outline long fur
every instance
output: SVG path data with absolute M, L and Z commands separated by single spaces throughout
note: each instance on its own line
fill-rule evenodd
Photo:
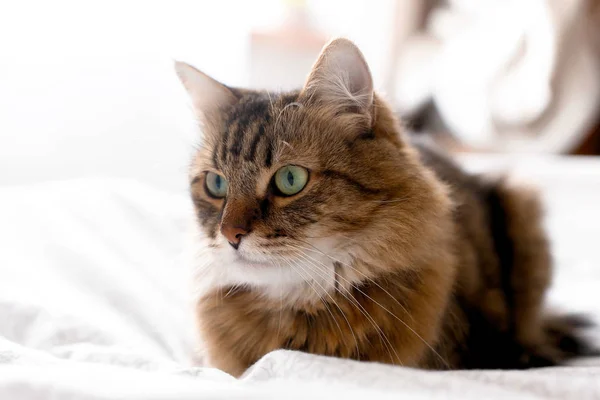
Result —
M 190 179 L 203 255 L 197 261 L 196 287 L 199 330 L 212 365 L 238 376 L 267 352 L 282 348 L 353 359 L 424 368 L 524 368 L 558 363 L 591 350 L 580 337 L 581 324 L 564 316 L 547 316 L 542 302 L 551 277 L 551 256 L 542 223 L 542 211 L 535 192 L 508 179 L 469 175 L 436 150 L 412 141 L 402 130 L 390 107 L 377 94 L 363 95 L 371 84 L 363 57 L 349 41 L 337 41 L 324 51 L 321 61 L 343 53 L 342 59 L 361 64 L 346 77 L 318 61 L 303 91 L 279 94 L 224 88 L 236 99 L 205 127 L 206 140 L 194 158 Z M 295 196 L 281 197 L 273 189 L 273 176 L 279 168 L 291 164 L 307 168 L 310 178 L 305 188 Z M 249 229 L 235 250 L 221 234 L 222 215 L 233 215 Z M 207 171 L 221 174 L 229 182 L 229 192 L 224 200 L 210 197 L 204 182 Z

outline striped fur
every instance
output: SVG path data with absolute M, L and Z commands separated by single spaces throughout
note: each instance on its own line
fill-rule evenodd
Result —
M 205 238 L 197 261 L 197 309 L 199 326 L 211 364 L 237 376 L 270 350 L 284 348 L 340 357 L 427 368 L 520 368 L 554 364 L 589 350 L 578 334 L 581 325 L 568 318 L 550 317 L 543 312 L 543 298 L 551 277 L 550 251 L 541 223 L 541 207 L 533 191 L 507 180 L 468 175 L 444 155 L 407 137 L 387 104 L 372 91 L 372 84 L 364 58 L 351 42 L 336 39 L 323 51 L 302 91 L 281 94 L 228 88 L 185 65 L 177 68 L 195 104 L 204 131 L 203 142 L 192 163 L 190 178 L 192 195 L 198 218 L 198 234 Z M 289 164 L 305 167 L 309 172 L 308 185 L 296 195 L 282 198 L 273 188 L 273 176 L 278 169 Z M 244 222 L 246 232 L 237 246 L 230 246 L 221 231 L 224 215 Z M 205 183 L 206 172 L 220 173 L 229 183 L 228 195 L 221 200 L 208 195 Z M 211 104 L 202 96 L 205 88 L 219 104 Z

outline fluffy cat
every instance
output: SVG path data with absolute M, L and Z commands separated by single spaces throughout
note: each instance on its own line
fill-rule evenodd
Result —
M 585 321 L 574 317 L 553 317 L 543 314 L 543 298 L 551 278 L 551 261 L 547 239 L 542 228 L 540 205 L 534 192 L 504 179 L 490 179 L 465 173 L 443 155 L 407 137 L 386 101 L 374 93 L 370 71 L 359 49 L 350 40 L 335 39 L 324 48 L 301 91 L 278 94 L 227 87 L 186 64 L 176 62 L 176 70 L 192 100 L 203 129 L 203 142 L 194 158 L 190 172 L 191 190 L 204 250 L 197 267 L 197 313 L 200 331 L 212 365 L 238 376 L 267 352 L 277 349 L 293 349 L 318 354 L 416 367 L 442 369 L 469 368 L 522 368 L 554 364 L 589 350 L 577 333 Z

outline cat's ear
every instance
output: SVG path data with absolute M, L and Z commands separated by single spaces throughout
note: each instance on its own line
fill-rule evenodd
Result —
M 192 100 L 194 110 L 199 118 L 205 123 L 221 111 L 235 104 L 239 99 L 237 95 L 229 88 L 188 64 L 177 61 L 175 63 L 175 70 L 180 79 Z
M 371 73 L 363 55 L 356 45 L 347 39 L 340 38 L 332 41 L 324 47 L 312 69 L 302 91 L 303 95 L 329 106 L 335 107 L 336 110 L 342 109 L 371 115 L 373 106 L 373 85 Z

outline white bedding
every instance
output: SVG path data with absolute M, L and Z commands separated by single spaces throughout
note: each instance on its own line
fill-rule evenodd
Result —
M 133 181 L 110 179 L 87 179 L 0 188 L 0 399 L 124 399 L 283 398 L 341 397 L 422 398 L 600 398 L 600 359 L 581 360 L 568 367 L 521 371 L 469 371 L 431 372 L 327 358 L 287 351 L 269 353 L 238 380 L 220 371 L 199 366 L 202 357 L 197 357 L 186 267 L 181 256 L 192 208 L 185 194 L 163 192 Z M 467 159 L 469 167 L 480 170 L 505 164 L 542 187 L 549 211 L 548 225 L 554 245 L 557 273 L 549 301 L 564 308 L 587 312 L 600 321 L 600 258 L 597 248 L 600 236 L 600 161 L 576 161 L 553 158 L 518 161 L 497 158 Z M 594 338 L 600 337 L 599 330 L 590 332 Z

